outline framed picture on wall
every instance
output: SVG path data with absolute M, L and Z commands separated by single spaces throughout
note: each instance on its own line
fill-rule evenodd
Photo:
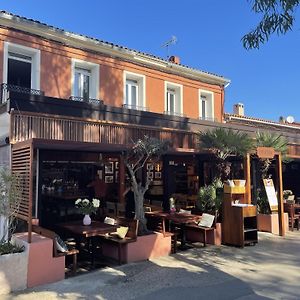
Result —
M 153 180 L 153 172 L 147 172 L 147 178 L 151 180 Z
M 105 164 L 105 174 L 113 174 L 114 170 L 114 162 L 109 162 Z
M 114 181 L 114 176 L 105 176 L 105 183 L 113 183 Z
M 116 171 L 115 174 L 115 181 L 117 184 L 119 177 L 118 179 L 119 175 L 119 171 Z
M 147 163 L 147 169 L 148 171 L 152 171 L 153 169 L 153 164 L 149 163 Z
M 161 179 L 161 172 L 155 172 L 154 176 L 156 180 L 157 179 Z
M 117 160 L 115 163 L 115 169 L 118 170 L 119 168 L 119 162 Z

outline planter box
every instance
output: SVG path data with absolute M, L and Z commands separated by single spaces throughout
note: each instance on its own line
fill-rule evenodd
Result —
M 221 227 L 221 223 L 217 223 L 215 228 L 214 231 L 209 231 L 208 230 L 206 239 L 207 238 L 206 242 L 207 244 L 218 245 L 218 246 L 221 245 L 222 238 L 221 233 L 222 232 Z M 187 230 L 186 235 L 187 241 L 194 242 L 202 242 L 203 244 L 203 236 L 199 231 L 193 230 Z
M 258 214 L 257 217 L 257 227 L 259 231 L 269 232 L 273 234 L 279 234 L 279 225 L 278 214 Z M 284 219 L 285 227 L 285 231 L 287 231 L 289 230 L 289 226 L 288 215 L 287 213 L 284 213 Z
M 134 262 L 146 260 L 168 255 L 170 254 L 171 250 L 171 237 L 165 237 L 160 233 L 154 233 L 148 235 L 142 236 L 138 236 L 137 240 L 138 241 L 123 245 L 122 249 L 121 258 L 124 263 Z M 108 244 L 103 243 L 103 255 L 116 259 L 118 259 L 117 250 L 116 245 Z
M 17 240 L 12 240 L 19 245 L 25 245 L 25 251 L 21 253 L 18 253 L 3 255 L 0 256 L 0 295 L 11 293 L 9 292 L 25 289 L 27 288 L 28 259 L 28 248 L 26 244 L 21 241 Z

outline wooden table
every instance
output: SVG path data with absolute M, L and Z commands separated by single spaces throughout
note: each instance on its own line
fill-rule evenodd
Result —
M 181 238 L 181 244 L 179 248 L 183 250 L 187 249 L 186 244 L 186 225 L 189 224 L 197 222 L 202 217 L 198 215 L 189 214 L 185 213 L 177 213 L 157 212 L 147 212 L 146 215 L 150 217 L 159 217 L 163 219 L 163 221 L 167 220 L 173 222 L 171 223 L 176 224 L 180 226 Z
M 115 232 L 116 230 L 119 226 L 106 224 L 102 222 L 98 221 L 92 221 L 91 225 L 84 225 L 83 226 L 82 221 L 73 221 L 71 222 L 61 223 L 57 225 L 60 229 L 64 230 L 78 237 L 83 237 L 91 240 L 92 248 L 91 255 L 91 259 L 92 265 L 94 265 L 95 259 L 95 247 L 96 249 L 95 241 L 95 237 L 107 234 L 108 233 Z

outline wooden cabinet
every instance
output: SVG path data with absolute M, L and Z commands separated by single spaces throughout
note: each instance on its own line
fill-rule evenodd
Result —
M 232 187 L 224 186 L 223 211 L 222 234 L 222 243 L 235 246 L 244 247 L 244 245 L 257 243 L 258 239 L 257 232 L 257 215 L 256 206 L 246 203 L 245 193 L 245 187 Z

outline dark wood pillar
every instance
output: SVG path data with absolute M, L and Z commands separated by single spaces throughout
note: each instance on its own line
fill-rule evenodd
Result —
M 120 203 L 124 203 L 125 202 L 125 198 L 123 194 L 124 194 L 125 188 L 125 174 L 126 168 L 124 160 L 124 157 L 122 153 L 120 154 L 119 163 L 119 199 Z
M 245 201 L 247 204 L 251 204 L 251 176 L 250 172 L 251 168 L 250 159 L 250 155 L 251 154 L 247 153 L 244 159 L 244 177 L 246 180 L 246 194 Z

